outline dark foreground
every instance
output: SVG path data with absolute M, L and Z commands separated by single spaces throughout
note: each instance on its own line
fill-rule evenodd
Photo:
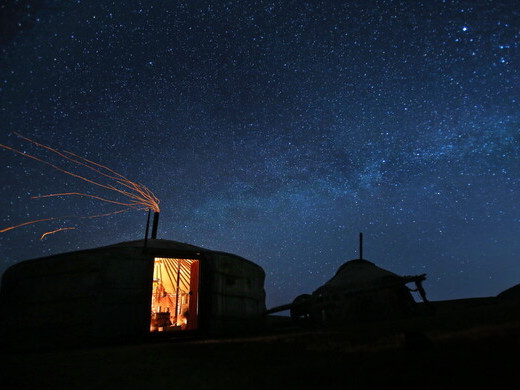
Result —
M 140 344 L 84 348 L 71 350 L 3 353 L 0 367 L 1 389 L 285 389 L 335 389 L 388 388 L 444 389 L 469 388 L 478 389 L 516 388 L 520 366 L 520 304 L 504 305 L 464 310 L 463 315 L 456 311 L 411 321 L 374 324 L 335 330 L 299 330 L 282 326 L 266 334 L 249 337 L 203 340 L 181 340 L 169 339 Z

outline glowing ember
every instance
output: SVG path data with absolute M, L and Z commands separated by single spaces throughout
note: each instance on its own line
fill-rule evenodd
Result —
M 75 196 L 87 197 L 99 200 L 103 202 L 125 206 L 125 209 L 103 214 L 83 217 L 72 217 L 75 218 L 94 218 L 111 215 L 124 212 L 132 209 L 139 210 L 146 210 L 150 209 L 157 213 L 160 211 L 159 204 L 159 200 L 147 187 L 139 183 L 134 182 L 112 169 L 68 151 L 60 151 L 16 133 L 14 133 L 23 139 L 39 147 L 47 150 L 58 155 L 63 159 L 86 168 L 95 173 L 111 181 L 112 183 L 101 183 L 98 179 L 94 180 L 88 178 L 65 169 L 59 166 L 27 153 L 18 150 L 0 143 L 0 147 L 9 150 L 47 165 L 61 172 L 87 182 L 103 189 L 114 192 L 127 198 L 127 201 L 119 201 L 96 195 L 78 192 L 72 192 L 56 193 L 31 197 L 35 199 L 52 197 Z M 2 233 L 20 227 L 39 222 L 48 221 L 57 219 L 72 218 L 70 217 L 63 217 L 59 218 L 50 218 L 40 219 L 5 228 L 0 231 Z M 58 229 L 44 233 L 41 237 L 41 239 L 50 234 L 65 230 L 76 229 L 73 227 L 67 227 Z
M 56 233 L 60 231 L 69 230 L 77 229 L 74 227 L 64 227 L 66 228 L 61 228 L 51 231 L 43 233 L 41 237 L 40 236 L 40 240 L 42 240 L 48 235 Z
M 46 219 L 41 219 L 27 222 L 5 228 L 1 230 L 0 229 L 0 233 L 3 233 L 13 229 L 31 224 L 37 223 L 38 222 L 54 220 L 56 218 L 44 218 Z

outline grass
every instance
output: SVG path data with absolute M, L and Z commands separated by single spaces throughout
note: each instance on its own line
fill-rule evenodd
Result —
M 1 389 L 128 389 L 358 389 L 419 388 L 423 389 L 494 388 L 506 388 L 511 381 L 515 382 L 519 365 L 518 350 L 520 346 L 520 303 L 509 303 L 473 307 L 456 313 L 448 310 L 433 316 L 388 323 L 367 324 L 336 329 L 313 329 L 279 328 L 256 336 L 184 341 L 176 339 L 138 344 L 49 351 L 4 353 L 1 376 Z

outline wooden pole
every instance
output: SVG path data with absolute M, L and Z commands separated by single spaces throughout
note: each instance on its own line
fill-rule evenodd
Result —
M 178 324 L 179 304 L 180 283 L 180 271 L 182 260 L 183 259 L 177 259 L 178 263 L 177 276 L 177 282 L 176 295 L 175 314 L 176 325 Z

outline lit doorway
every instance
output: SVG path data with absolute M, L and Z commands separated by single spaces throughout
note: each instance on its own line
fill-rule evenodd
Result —
M 154 263 L 153 286 L 151 304 L 151 313 L 150 332 L 174 331 L 192 330 L 197 328 L 198 314 L 199 265 L 199 261 L 192 259 L 166 258 L 155 258 Z

